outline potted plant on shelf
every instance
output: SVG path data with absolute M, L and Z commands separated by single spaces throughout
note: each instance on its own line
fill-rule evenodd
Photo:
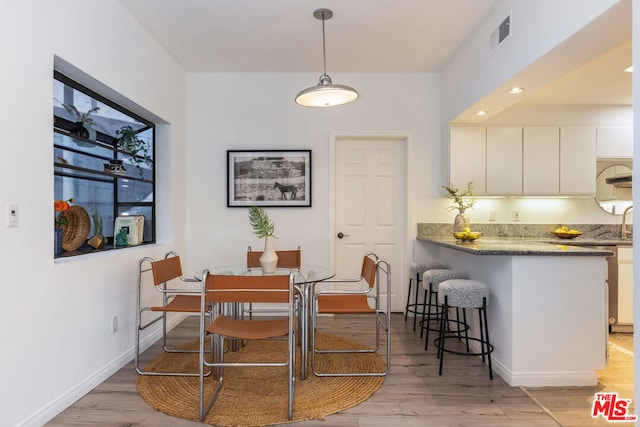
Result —
M 125 125 L 116 131 L 117 141 L 117 148 L 129 155 L 129 162 L 138 169 L 140 175 L 144 180 L 144 170 L 142 166 L 144 164 L 151 166 L 153 161 L 150 155 L 150 147 L 148 143 L 140 138 L 139 137 L 137 132 L 131 125 Z
M 96 136 L 96 132 L 93 128 L 93 120 L 90 116 L 100 110 L 100 107 L 96 107 L 92 108 L 86 112 L 81 112 L 73 105 L 61 103 L 67 112 L 74 117 L 75 123 L 73 127 L 69 131 L 71 134 L 85 138 L 95 140 Z
M 91 215 L 92 221 L 93 223 L 94 233 L 87 243 L 87 244 L 95 249 L 99 249 L 103 248 L 106 243 L 106 239 L 103 234 L 103 219 L 99 215 L 97 208 L 94 205 L 94 209 Z
M 442 188 L 446 190 L 448 194 L 447 197 L 454 203 L 448 207 L 448 210 L 459 210 L 454 220 L 454 233 L 461 232 L 465 228 L 470 228 L 470 221 L 465 212 L 468 209 L 472 208 L 476 200 L 473 190 L 474 186 L 474 182 L 472 181 L 467 184 L 467 188 L 462 191 L 450 184 L 449 186 L 443 186 Z
M 277 265 L 278 257 L 273 247 L 272 239 L 277 238 L 274 234 L 275 230 L 275 226 L 266 213 L 263 208 L 256 206 L 251 206 L 249 209 L 249 221 L 253 229 L 254 234 L 258 237 L 265 239 L 265 245 L 263 253 L 260 257 L 260 262 L 263 272 L 268 273 L 273 273 L 275 270 Z

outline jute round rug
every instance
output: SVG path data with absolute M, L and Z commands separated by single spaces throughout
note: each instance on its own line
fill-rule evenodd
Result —
M 288 386 L 286 378 L 286 368 L 239 368 L 225 368 L 224 386 L 204 422 L 221 427 L 265 426 L 290 422 L 287 418 L 287 404 Z M 328 415 L 356 406 L 369 398 L 383 384 L 383 377 L 317 377 L 310 372 L 308 378 L 303 381 L 296 379 L 293 415 L 293 422 L 315 419 L 321 420 Z M 137 388 L 141 396 L 150 406 L 169 415 L 198 421 L 198 378 L 169 376 L 138 376 Z M 379 372 L 384 370 L 384 361 L 377 354 L 332 354 L 317 356 L 316 361 L 319 370 L 323 372 L 338 372 L 349 368 L 354 371 Z M 286 351 L 286 341 L 251 341 L 236 352 L 225 353 L 225 361 L 246 362 L 275 355 L 273 360 L 282 360 L 282 356 Z M 152 361 L 145 369 L 151 371 L 174 371 L 179 372 L 196 371 L 198 364 L 198 354 L 177 354 L 163 353 Z M 318 348 L 364 348 L 360 343 L 330 334 L 317 334 Z M 208 378 L 205 383 L 205 402 L 211 394 L 217 382 L 217 378 Z M 197 349 L 198 344 L 196 340 L 181 347 Z M 297 365 L 300 359 L 298 351 Z

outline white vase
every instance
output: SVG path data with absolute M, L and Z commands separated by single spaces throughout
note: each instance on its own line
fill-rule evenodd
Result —
M 277 265 L 278 257 L 273 247 L 272 238 L 270 235 L 265 238 L 265 245 L 264 250 L 259 260 L 260 260 L 261 267 L 264 273 L 274 273 Z

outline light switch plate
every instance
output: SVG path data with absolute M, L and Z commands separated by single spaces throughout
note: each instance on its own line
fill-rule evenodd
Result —
M 7 206 L 7 226 L 10 227 L 17 227 L 18 225 L 18 205 L 15 203 L 8 203 Z

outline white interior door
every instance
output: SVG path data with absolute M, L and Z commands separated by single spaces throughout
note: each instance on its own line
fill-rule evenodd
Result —
M 359 278 L 363 254 L 373 251 L 392 265 L 392 311 L 401 312 L 404 308 L 403 288 L 401 284 L 405 282 L 403 265 L 405 232 L 404 223 L 406 200 L 406 180 L 404 175 L 405 153 L 405 141 L 401 139 L 388 139 L 338 138 L 335 144 L 335 240 L 336 278 Z M 386 293 L 386 277 L 381 276 L 381 282 Z

